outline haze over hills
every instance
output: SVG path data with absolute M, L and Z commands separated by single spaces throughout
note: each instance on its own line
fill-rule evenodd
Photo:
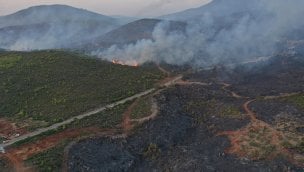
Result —
M 142 63 L 149 61 L 165 62 L 172 64 L 188 64 L 201 67 L 215 65 L 221 63 L 232 63 L 243 61 L 262 56 L 266 56 L 283 51 L 281 47 L 287 47 L 284 43 L 288 40 L 294 40 L 298 41 L 304 39 L 303 28 L 304 23 L 299 16 L 304 15 L 300 5 L 304 5 L 303 1 L 263 0 L 214 0 L 208 4 L 194 9 L 190 9 L 182 12 L 160 17 L 162 19 L 142 19 L 131 22 L 133 19 L 122 17 L 110 17 L 67 6 L 58 5 L 33 7 L 0 18 L 0 26 L 4 26 L 0 30 L 0 48 L 15 50 L 24 50 L 68 48 L 75 50 L 83 50 L 89 54 L 97 55 L 101 58 L 110 60 L 117 59 Z M 282 14 L 282 11 L 289 11 L 293 8 L 292 12 Z
M 185 21 L 197 19 L 207 14 L 212 16 L 223 17 L 231 17 L 231 15 L 236 14 L 242 14 L 240 13 L 247 14 L 252 13 L 256 11 L 263 11 L 261 7 L 260 7 L 256 5 L 261 5 L 262 0 L 250 0 L 252 1 L 244 0 L 214 0 L 209 3 L 205 5 L 201 6 L 197 8 L 187 9 L 187 10 L 171 14 L 162 16 L 160 18 L 164 19 L 177 20 L 181 20 Z
M 166 16 L 160 18 L 168 20 L 178 20 L 187 22 L 186 32 L 172 33 L 167 33 L 168 25 L 164 23 L 157 25 L 154 29 L 152 39 L 148 40 L 144 39 L 121 47 L 113 46 L 96 54 L 102 57 L 112 59 L 113 57 L 125 60 L 135 60 L 140 62 L 151 61 L 164 62 L 172 64 L 189 64 L 193 66 L 204 67 L 212 66 L 218 64 L 236 63 L 249 60 L 263 56 L 269 56 L 284 51 L 282 48 L 287 40 L 293 40 L 297 41 L 304 39 L 303 28 L 304 23 L 300 16 L 304 15 L 302 8 L 304 1 L 264 0 L 215 0 L 210 3 L 201 7 Z M 285 13 L 283 11 L 290 11 Z
M 102 49 L 111 47 L 112 45 L 121 46 L 134 43 L 141 40 L 152 40 L 153 38 L 153 33 L 157 25 L 160 24 L 165 21 L 157 19 L 140 19 L 122 26 L 107 33 L 94 39 L 85 45 L 84 49 L 88 50 L 93 49 Z M 186 27 L 186 23 L 184 22 L 167 21 L 169 26 L 168 30 L 167 28 L 168 33 L 173 32 L 185 32 Z
M 37 6 L 22 10 L 10 15 L 0 17 L 0 37 L 1 35 L 0 47 L 15 50 L 47 49 L 56 48 L 72 47 L 75 42 L 87 40 L 105 33 L 129 21 L 121 18 L 114 18 L 85 10 L 79 9 L 64 5 L 44 5 L 42 6 Z
M 67 6 L 59 5 L 33 7 L 0 18 L 0 171 L 172 171 L 201 171 L 254 172 L 258 171 L 279 172 L 293 172 L 304 171 L 304 23 L 303 0 L 214 0 L 205 6 L 153 19 L 136 19 L 120 16 L 110 17 Z M 169 0 L 156 2 L 158 8 Z M 156 8 L 149 5 L 149 10 Z

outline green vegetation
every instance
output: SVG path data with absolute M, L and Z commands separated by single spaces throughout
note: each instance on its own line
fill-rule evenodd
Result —
M 30 165 L 35 167 L 38 171 L 47 172 L 58 172 L 62 171 L 64 149 L 67 144 L 67 142 L 63 142 L 55 147 L 41 153 L 34 155 L 28 159 L 27 158 L 26 163 L 30 164 Z
M 27 138 L 23 140 L 17 142 L 12 145 L 12 147 L 18 147 L 27 143 L 29 143 L 34 142 L 46 137 L 57 133 L 64 130 L 64 127 L 59 127 L 59 128 L 47 131 L 40 134 L 36 136 Z
M 242 118 L 242 115 L 239 109 L 233 105 L 226 104 L 214 99 L 212 99 L 207 101 L 203 100 L 194 100 L 187 103 L 184 107 L 185 111 L 188 112 L 193 115 L 197 122 L 198 121 L 200 123 L 204 121 L 206 117 L 205 115 L 213 115 L 221 117 L 234 118 Z
M 296 136 L 288 136 L 291 138 L 285 139 L 281 142 L 281 144 L 282 146 L 288 149 L 293 149 L 302 154 L 304 153 L 304 138 L 300 136 L 294 135 Z
M 1 143 L 6 140 L 6 139 L 0 136 L 0 143 Z
M 241 113 L 239 109 L 233 106 L 227 105 L 225 105 L 220 108 L 220 112 L 219 113 L 221 117 L 226 117 L 237 118 L 241 117 Z
M 157 159 L 160 155 L 161 151 L 159 147 L 155 144 L 154 143 L 150 143 L 149 145 L 144 152 L 143 155 L 145 158 L 149 158 L 149 159 L 153 160 Z
M 0 52 L 0 111 L 1 117 L 7 117 L 16 121 L 23 121 L 30 118 L 34 121 L 45 121 L 47 125 L 65 120 L 70 117 L 75 116 L 94 108 L 125 98 L 152 87 L 160 79 L 164 77 L 162 72 L 152 65 L 146 65 L 142 67 L 131 67 L 118 65 L 81 55 L 73 53 L 58 51 L 38 51 L 34 52 Z
M 242 136 L 240 141 L 241 143 L 241 150 L 242 152 L 246 152 L 247 156 L 248 156 L 253 159 L 265 159 L 269 157 L 270 155 L 275 154 L 277 149 L 278 145 L 272 143 L 273 135 L 272 137 L 273 134 L 268 128 L 264 126 L 265 127 L 258 127 L 260 128 L 253 127 L 249 127 L 247 135 Z
M 304 140 L 302 140 L 298 143 L 297 144 L 294 148 L 299 152 L 302 153 L 304 153 Z
M 304 95 L 302 94 L 299 94 L 291 96 L 283 99 L 286 101 L 292 103 L 299 107 L 304 109 Z
M 66 128 L 81 128 L 90 127 L 109 128 L 113 128 L 117 125 L 121 123 L 123 118 L 122 115 L 126 109 L 127 109 L 131 102 L 129 102 L 115 107 L 93 115 L 80 120 L 77 120 L 66 126 Z
M 12 55 L 3 56 L 5 57 L 0 58 L 0 69 L 7 69 L 13 67 L 21 60 L 21 56 L 14 54 L 10 54 Z
M 137 104 L 136 105 L 133 109 L 131 113 L 131 118 L 133 119 L 137 119 L 142 118 L 146 116 L 148 116 L 152 113 L 151 109 L 152 103 L 151 96 L 147 96 L 139 99 Z

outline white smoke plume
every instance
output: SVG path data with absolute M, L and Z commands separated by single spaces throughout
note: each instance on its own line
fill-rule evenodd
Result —
M 304 15 L 304 1 L 298 0 L 225 0 L 214 0 L 209 6 L 210 10 L 206 7 L 202 7 L 199 14 L 192 15 L 187 22 L 187 28 L 185 32 L 168 32 L 169 22 L 163 22 L 157 25 L 153 32 L 153 39 L 149 40 L 140 40 L 135 43 L 119 47 L 115 45 L 105 50 L 99 51 L 95 51 L 91 54 L 97 55 L 105 59 L 118 59 L 126 62 L 135 60 L 141 64 L 148 61 L 163 62 L 179 65 L 184 64 L 191 64 L 195 66 L 209 66 L 221 63 L 231 63 L 249 60 L 255 57 L 266 56 L 270 55 L 278 51 L 278 45 L 288 38 L 304 25 L 302 18 Z M 297 35 L 299 39 L 303 39 L 304 35 Z

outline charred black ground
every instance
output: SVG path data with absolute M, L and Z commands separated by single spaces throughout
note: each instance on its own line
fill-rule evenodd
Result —
M 205 82 L 210 85 L 188 84 L 177 85 L 160 93 L 156 98 L 160 111 L 156 119 L 136 128 L 131 136 L 125 139 L 115 139 L 105 138 L 85 140 L 80 142 L 72 147 L 68 155 L 68 167 L 69 171 L 185 171 L 301 171 L 303 166 L 300 158 L 294 159 L 295 154 L 302 156 L 303 150 L 303 109 L 301 94 L 292 94 L 303 92 L 304 75 L 303 56 L 276 56 L 266 61 L 241 65 L 233 69 L 218 67 L 212 70 L 196 72 L 185 76 L 187 81 Z M 247 106 L 256 113 L 256 119 L 250 119 L 244 107 L 245 103 L 250 100 L 254 101 Z M 266 143 L 258 141 L 271 134 L 271 138 L 276 138 L 277 132 L 280 137 L 276 143 L 273 139 Z M 240 143 L 242 152 L 231 153 L 230 148 Z M 238 141 L 234 140 L 234 136 L 222 134 L 224 132 L 239 133 L 240 137 Z M 255 131 L 263 128 L 264 132 Z M 290 142 L 283 142 L 290 137 Z

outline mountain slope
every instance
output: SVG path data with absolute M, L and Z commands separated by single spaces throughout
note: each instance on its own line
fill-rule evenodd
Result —
M 193 19 L 197 19 L 205 15 L 220 17 L 231 17 L 231 15 L 235 15 L 248 14 L 259 11 L 259 9 L 262 9 L 260 5 L 264 5 L 262 3 L 263 0 L 214 0 L 209 3 L 200 7 L 190 9 L 183 11 L 159 17 L 163 19 L 176 20 L 180 20 L 185 21 Z
M 162 77 L 162 73 L 155 65 L 136 67 L 119 65 L 93 58 L 88 57 L 80 54 L 67 52 L 49 50 L 51 51 L 17 52 L 0 52 L 0 81 L 2 84 L 0 86 L 0 118 L 6 117 L 13 120 L 26 119 L 30 118 L 37 120 L 48 122 L 50 124 L 60 121 L 106 104 L 128 97 L 152 87 L 155 82 Z
M 101 35 L 125 23 L 123 20 L 102 15 L 85 10 L 63 5 L 45 5 L 43 6 L 35 6 L 15 13 L 10 15 L 0 17 L 0 34 L 1 36 L 0 47 L 9 49 L 20 50 L 35 49 L 56 48 L 73 47 L 73 44 L 82 41 L 93 38 L 98 35 Z
M 153 32 L 156 26 L 162 22 L 164 22 L 163 20 L 155 19 L 140 19 L 122 26 L 107 33 L 103 35 L 98 37 L 92 41 L 90 41 L 86 46 L 85 44 L 86 49 L 93 48 L 106 48 L 112 45 L 123 45 L 127 44 L 134 43 L 137 41 L 144 39 L 153 39 Z M 183 22 L 168 21 L 168 32 L 177 31 L 185 31 L 186 24 Z
M 117 24 L 113 20 L 113 18 L 99 14 L 95 13 L 82 9 L 80 9 L 64 5 L 43 5 L 41 6 L 36 6 L 25 9 L 9 15 L 0 17 L 0 27 L 19 25 L 27 25 L 47 22 L 49 23 L 60 22 L 85 21 L 89 21 L 102 22 L 105 24 L 109 24 L 113 25 Z

